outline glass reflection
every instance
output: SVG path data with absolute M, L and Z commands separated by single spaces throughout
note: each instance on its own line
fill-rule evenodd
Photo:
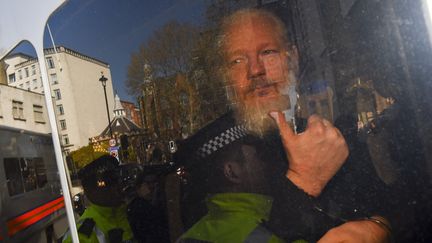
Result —
M 209 1 L 185 3 L 181 1 L 166 1 L 159 3 L 96 1 L 83 4 L 71 1 L 49 19 L 53 43 L 47 31 L 45 35 L 45 52 L 51 89 L 53 93 L 62 148 L 70 171 L 74 195 L 81 191 L 77 172 L 101 155 L 109 154 L 115 157 L 123 164 L 138 164 L 146 176 L 154 176 L 151 182 L 137 176 L 137 188 L 149 186 L 151 191 L 143 203 L 156 203 L 162 215 L 166 215 L 169 227 L 170 241 L 174 241 L 205 213 L 204 193 L 200 191 L 203 182 L 193 178 L 188 156 L 180 161 L 173 158 L 172 140 L 179 148 L 204 127 L 224 114 L 245 104 L 240 102 L 252 96 L 251 87 L 227 82 L 226 78 L 238 80 L 253 62 L 248 53 L 229 53 L 228 64 L 221 43 L 219 21 L 232 12 L 247 7 L 265 9 L 277 15 L 285 26 L 291 49 L 295 47 L 298 64 L 288 63 L 295 72 L 287 74 L 286 52 L 273 47 L 259 53 L 264 72 L 276 83 L 283 83 L 287 76 L 294 77 L 286 87 L 277 87 L 287 95 L 276 108 L 283 111 L 300 133 L 307 130 L 307 119 L 314 114 L 326 119 L 336 126 L 343 135 L 350 149 L 350 157 L 335 177 L 344 177 L 346 191 L 324 191 L 330 199 L 321 209 L 330 213 L 342 211 L 345 205 L 338 200 L 345 196 L 360 205 L 356 209 L 369 204 L 380 209 L 392 225 L 396 242 L 427 242 L 430 237 L 425 230 L 430 224 L 430 191 L 431 159 L 430 87 L 431 43 L 422 1 L 314 1 L 310 0 L 240 1 Z M 0 67 L 15 68 L 0 76 L 1 83 L 43 95 L 37 62 L 23 53 L 19 60 L 2 62 Z M 15 187 L 14 192 L 44 184 L 37 179 L 32 183 L 31 177 L 44 178 L 30 158 L 20 168 L 28 168 L 19 183 L 17 173 L 10 172 L 7 176 Z M 27 120 L 25 102 L 15 98 L 10 108 L 14 120 Z M 258 116 L 274 129 L 275 125 L 268 115 L 268 107 L 257 107 L 242 119 L 246 121 Z M 249 28 L 256 34 L 256 38 L 239 40 L 238 46 L 245 48 L 266 33 L 258 33 L 265 21 L 258 21 Z M 43 105 L 36 104 L 30 108 L 32 117 L 40 124 L 46 122 Z M 99 80 L 101 70 L 107 79 L 106 96 Z M 294 227 L 276 233 L 290 240 Z M 322 230 L 315 240 L 342 221 Z M 9 108 L 1 105 L 0 117 L 4 117 Z M 275 150 L 269 149 L 262 154 L 275 157 Z M 257 131 L 258 136 L 266 137 L 262 131 Z M 294 216 L 280 213 L 288 218 Z M 369 189 L 370 194 L 361 194 Z M 109 121 L 105 109 L 107 104 Z M 264 86 L 257 81 L 256 86 Z

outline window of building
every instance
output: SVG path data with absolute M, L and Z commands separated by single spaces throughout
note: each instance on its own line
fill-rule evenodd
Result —
M 58 84 L 58 81 L 57 76 L 54 72 L 53 74 L 50 74 L 51 84 L 52 84 L 55 85 L 53 84 Z
M 54 61 L 52 57 L 47 57 L 46 59 L 49 70 L 50 69 L 56 68 L 55 67 Z
M 38 87 L 37 79 L 33 79 L 32 84 L 33 89 L 37 89 Z
M 18 75 L 20 81 L 23 77 L 22 76 L 22 70 L 18 70 Z
M 187 93 L 185 92 L 181 92 L 179 96 L 181 97 L 179 97 L 180 99 L 180 104 L 183 106 L 187 106 L 189 103 L 189 97 Z
M 21 84 L 20 83 L 19 88 L 23 89 L 24 85 L 25 84 Z
M 41 188 L 47 184 L 47 175 L 45 165 L 43 158 L 33 158 L 36 172 L 37 185 L 40 189 Z
M 10 83 L 14 83 L 16 81 L 15 74 L 16 73 L 11 73 L 13 74 L 9 74 L 8 78 L 9 82 Z
M 47 175 L 44 160 L 40 156 L 35 158 L 5 158 L 3 162 L 5 171 L 8 191 L 10 196 L 17 195 L 26 192 L 34 190 L 37 188 L 41 188 L 47 184 Z
M 131 120 L 132 120 L 131 113 L 132 112 L 128 109 L 124 110 L 126 111 L 126 117 Z
M 165 121 L 166 125 L 165 123 L 167 129 L 173 129 L 173 122 L 171 118 L 169 117 L 167 117 Z
M 30 81 L 26 81 L 25 84 L 25 88 L 29 90 L 30 88 Z
M 34 65 L 31 66 L 32 71 L 32 75 L 35 75 L 36 73 L 36 66 Z
M 23 102 L 19 101 L 12 100 L 12 110 L 13 118 L 16 119 L 24 119 Z
M 25 71 L 25 77 L 29 77 L 29 70 L 26 66 Z
M 67 128 L 66 121 L 64 120 L 60 120 L 60 124 L 61 130 L 66 130 Z
M 70 143 L 69 138 L 67 134 L 66 134 L 62 136 L 63 138 L 63 145 L 69 145 Z
M 43 115 L 43 107 L 39 105 L 33 105 L 34 118 L 36 123 L 44 123 L 45 121 Z
M 23 181 L 24 186 L 24 190 L 27 192 L 33 190 L 37 188 L 36 170 L 34 165 L 34 161 L 32 159 L 22 158 L 20 160 L 21 173 Z
M 61 94 L 60 89 L 55 89 L 54 91 L 54 95 L 56 100 L 60 100 L 61 98 Z
M 18 158 L 5 158 L 4 161 L 4 166 L 8 191 L 10 196 L 12 196 L 23 193 L 24 191 L 23 181 L 21 176 L 21 172 L 19 160 Z
M 57 114 L 60 115 L 64 115 L 64 109 L 62 104 L 58 105 L 57 106 Z

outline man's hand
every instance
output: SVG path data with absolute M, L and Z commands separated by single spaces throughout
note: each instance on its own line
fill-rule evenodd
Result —
M 336 173 L 345 161 L 349 153 L 347 145 L 340 131 L 336 128 L 328 121 L 316 115 L 312 115 L 308 120 L 308 124 L 306 130 L 302 133 L 296 135 L 285 120 L 282 112 L 271 112 L 270 115 L 275 120 L 278 125 L 281 137 L 289 162 L 289 168 L 286 174 L 287 178 L 291 180 L 294 184 L 312 196 L 318 196 L 321 192 L 327 183 Z
M 351 221 L 343 224 L 328 231 L 317 243 L 337 243 L 341 242 L 358 243 L 385 243 L 390 242 L 390 233 L 381 226 L 374 222 L 366 220 L 359 221 Z

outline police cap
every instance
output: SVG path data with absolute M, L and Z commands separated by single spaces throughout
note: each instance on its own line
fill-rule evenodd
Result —
M 236 124 L 235 119 L 232 112 L 229 112 L 204 127 L 198 132 L 187 139 L 182 141 L 178 145 L 178 149 L 174 156 L 174 162 L 179 166 L 192 167 L 199 166 L 199 164 L 205 163 L 218 156 L 223 151 L 230 149 L 237 149 L 235 145 L 241 143 L 254 143 L 257 138 L 249 134 L 244 126 L 240 124 Z
M 88 164 L 84 167 L 78 172 L 78 176 L 82 183 L 83 187 L 88 187 L 93 186 L 102 187 L 111 185 L 114 183 L 118 183 L 119 171 L 119 163 L 117 159 L 111 156 L 107 155 L 103 155 Z

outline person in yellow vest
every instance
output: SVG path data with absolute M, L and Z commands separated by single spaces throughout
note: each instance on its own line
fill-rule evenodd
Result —
M 206 200 L 207 214 L 201 218 L 178 239 L 175 243 L 211 243 L 240 243 L 244 242 L 265 243 L 286 243 L 274 234 L 266 227 L 272 205 L 273 199 L 269 194 L 270 190 L 267 180 L 270 175 L 267 169 L 270 162 L 259 154 L 259 150 L 261 143 L 259 138 L 248 134 L 244 126 L 235 124 L 230 112 L 203 128 L 198 132 L 181 143 L 178 150 L 174 156 L 174 161 L 188 168 L 190 183 L 196 183 L 198 188 L 207 195 Z M 296 243 L 306 243 L 300 238 L 289 242 Z M 192 202 L 194 206 L 201 203 Z
M 90 204 L 79 219 L 77 225 L 80 243 L 129 242 L 134 242 L 133 234 L 127 218 L 126 210 L 127 208 L 122 195 L 119 177 L 119 164 L 116 158 L 108 155 L 104 155 L 82 168 L 78 173 L 80 179 L 86 196 L 90 202 Z M 63 236 L 63 242 L 72 242 L 69 231 Z

